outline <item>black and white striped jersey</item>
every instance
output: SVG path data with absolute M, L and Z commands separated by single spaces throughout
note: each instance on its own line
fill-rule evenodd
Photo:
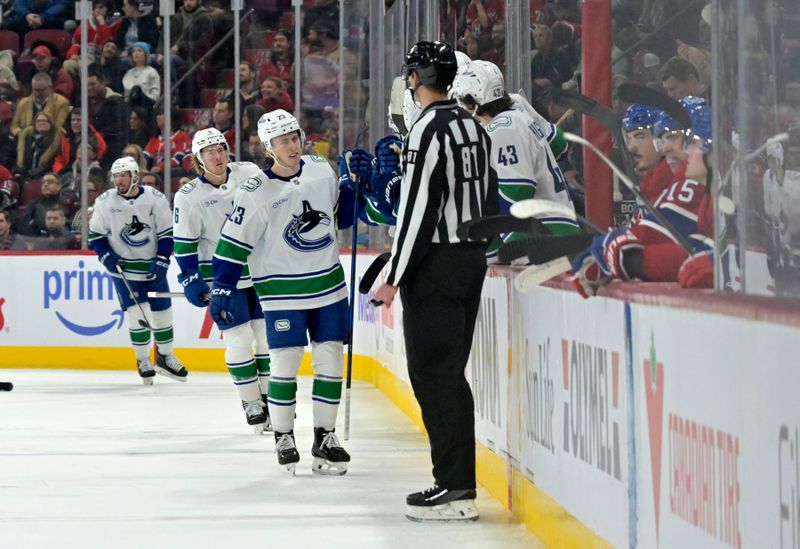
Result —
M 395 287 L 401 285 L 405 273 L 413 271 L 426 254 L 431 244 L 462 243 L 456 233 L 458 226 L 465 221 L 496 214 L 498 210 L 498 184 L 492 156 L 490 138 L 478 122 L 452 100 L 431 103 L 421 114 L 406 137 L 403 153 L 403 174 L 394 243 L 387 282 Z

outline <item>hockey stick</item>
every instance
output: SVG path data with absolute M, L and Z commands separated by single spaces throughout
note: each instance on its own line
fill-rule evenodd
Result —
M 146 293 L 149 298 L 186 298 L 185 294 L 182 292 L 159 292 L 151 291 Z M 201 300 L 208 302 L 210 301 L 210 293 L 205 293 L 201 295 Z
M 653 214 L 656 219 L 659 223 L 682 248 L 691 256 L 694 252 L 693 248 L 686 237 L 680 233 L 668 219 L 645 197 L 634 183 L 609 159 L 596 147 L 591 143 L 585 139 L 569 132 L 564 132 L 564 138 L 568 141 L 582 145 L 587 147 L 600 157 L 600 159 L 610 167 L 624 185 L 629 188 L 647 211 Z
M 605 128 L 618 143 L 620 147 L 623 159 L 625 172 L 631 180 L 637 179 L 632 158 L 630 157 L 630 153 L 627 149 L 621 127 L 621 117 L 604 105 L 589 97 L 572 90 L 568 92 L 559 90 L 553 90 L 553 100 L 560 105 L 565 106 L 592 118 Z
M 533 265 L 527 268 L 515 277 L 514 282 L 516 289 L 523 293 L 527 293 L 533 288 L 548 280 L 553 277 L 570 270 L 571 266 L 569 260 L 565 257 L 560 257 L 541 265 Z
M 133 301 L 140 311 L 143 318 L 138 320 L 138 323 L 141 327 L 153 330 L 151 325 L 148 320 L 143 308 L 137 299 L 121 267 L 117 263 L 116 268 L 121 277 L 121 278 Z
M 527 256 L 530 263 L 534 265 L 540 265 L 561 257 L 574 255 L 586 249 L 592 242 L 595 235 L 576 234 L 574 235 L 538 235 L 504 243 L 498 250 L 498 258 L 501 263 L 509 263 L 519 258 Z
M 356 269 L 358 222 L 358 212 L 360 191 L 360 187 L 358 177 L 351 171 L 350 167 L 351 151 L 345 152 L 345 162 L 350 178 L 355 184 L 355 191 L 351 248 L 350 288 L 349 293 L 350 305 L 349 309 L 348 326 L 347 363 L 345 397 L 345 418 L 344 439 L 349 441 L 350 412 L 352 373 L 354 319 L 355 313 L 355 285 Z
M 493 215 L 469 220 L 462 223 L 457 229 L 457 236 L 462 240 L 486 240 L 494 236 L 505 233 L 514 232 L 524 232 L 534 234 L 549 234 L 546 228 L 537 218 L 531 218 L 521 219 L 511 215 Z
M 0 382 L 0 391 L 4 391 L 8 392 L 13 390 L 13 383 L 9 382 Z
M 391 257 L 391 252 L 384 252 L 376 257 L 372 262 L 361 279 L 359 286 L 359 294 L 367 294 L 371 289 L 375 281 L 384 267 Z
M 510 213 L 514 216 L 522 219 L 545 216 L 559 216 L 575 220 L 585 228 L 593 232 L 600 233 L 604 232 L 583 216 L 576 213 L 573 209 L 566 205 L 550 200 L 533 198 L 522 200 L 513 204 L 510 208 Z

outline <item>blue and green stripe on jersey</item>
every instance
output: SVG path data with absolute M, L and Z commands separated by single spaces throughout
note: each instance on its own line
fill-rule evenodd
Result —
M 338 263 L 324 270 L 309 273 L 291 274 L 279 274 L 253 278 L 254 287 L 261 302 L 289 300 L 311 299 L 324 296 L 335 292 L 345 287 L 344 269 Z

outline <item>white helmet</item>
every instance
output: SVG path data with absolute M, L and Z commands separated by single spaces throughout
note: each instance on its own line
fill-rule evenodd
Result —
M 271 142 L 274 138 L 297 131 L 300 135 L 302 148 L 305 142 L 305 134 L 299 125 L 296 118 L 290 113 L 282 109 L 277 109 L 261 116 L 257 125 L 259 138 L 267 149 L 271 152 L 272 148 Z
M 216 128 L 210 127 L 196 132 L 193 137 L 191 150 L 199 166 L 205 171 L 205 166 L 202 160 L 201 151 L 209 146 L 221 144 L 225 147 L 226 152 L 229 152 L 228 144 L 226 139 L 222 133 Z
M 481 60 L 474 60 L 456 77 L 454 84 L 454 95 L 459 102 L 469 95 L 477 105 L 481 106 L 502 98 L 506 92 L 502 73 L 496 65 L 490 62 Z
M 219 144 L 224 145 L 227 150 L 228 144 L 226 139 L 222 133 L 216 128 L 210 127 L 196 132 L 192 140 L 191 152 L 200 162 L 200 152 L 206 147 Z
M 127 156 L 123 156 L 113 162 L 110 172 L 113 180 L 114 175 L 122 173 L 130 172 L 131 176 L 131 184 L 126 194 L 124 195 L 131 195 L 132 191 L 139 181 L 139 168 L 138 164 L 134 158 Z M 116 187 L 116 180 L 113 181 Z
M 470 57 L 465 53 L 461 51 L 455 51 L 455 54 L 457 62 L 457 71 L 460 72 L 464 70 L 472 61 Z

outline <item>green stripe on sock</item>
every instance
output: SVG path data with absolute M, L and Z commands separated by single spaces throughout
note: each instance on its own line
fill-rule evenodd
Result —
M 258 372 L 262 374 L 270 374 L 270 368 L 271 358 L 268 356 L 264 357 L 255 357 L 255 361 Z
M 145 345 L 150 343 L 151 339 L 151 335 L 149 330 L 129 330 L 130 337 L 131 341 L 134 345 Z
M 269 395 L 271 399 L 281 401 L 291 401 L 295 400 L 297 389 L 297 385 L 296 381 L 288 382 L 275 381 L 274 379 L 270 379 L 269 386 Z
M 158 329 L 154 331 L 154 338 L 157 343 L 166 343 L 172 341 L 174 337 L 172 325 L 168 328 Z
M 232 378 L 237 381 L 256 379 L 257 374 L 255 362 L 248 362 L 250 363 L 235 366 L 227 365 L 228 370 Z
M 337 381 L 318 379 L 313 380 L 312 396 L 318 396 L 330 400 L 339 400 L 341 397 L 342 380 Z

